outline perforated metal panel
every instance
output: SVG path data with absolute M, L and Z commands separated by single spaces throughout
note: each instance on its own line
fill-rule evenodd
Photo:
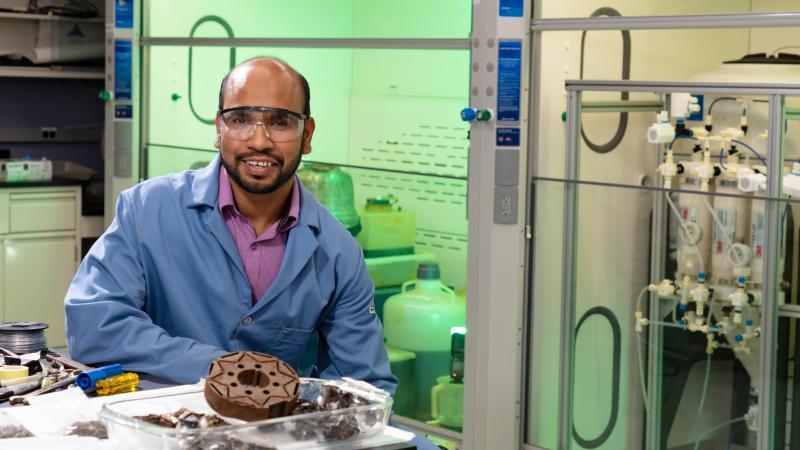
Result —
M 366 98 L 352 98 L 351 103 L 351 118 L 368 117 L 371 124 L 380 124 L 379 126 L 365 127 L 362 122 L 355 120 L 351 122 L 350 164 L 354 165 L 424 174 L 441 175 L 466 179 L 469 141 L 468 137 L 469 127 L 459 121 L 457 113 L 463 105 L 463 101 L 449 99 L 370 97 Z

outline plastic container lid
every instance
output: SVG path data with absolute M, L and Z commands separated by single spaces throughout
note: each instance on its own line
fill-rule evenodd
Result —
M 417 271 L 417 279 L 422 280 L 436 280 L 441 278 L 439 264 L 435 262 L 423 262 L 419 264 Z

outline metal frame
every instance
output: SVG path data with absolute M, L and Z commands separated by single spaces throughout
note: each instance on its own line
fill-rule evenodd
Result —
M 769 108 L 768 173 L 782 175 L 769 177 L 766 196 L 766 238 L 760 349 L 759 412 L 758 450 L 772 450 L 775 441 L 774 422 L 776 403 L 774 381 L 779 308 L 788 311 L 786 315 L 800 313 L 789 306 L 778 306 L 780 283 L 778 276 L 780 252 L 779 244 L 782 231 L 781 214 L 782 207 L 783 139 L 786 95 L 800 95 L 800 85 L 753 83 L 734 85 L 730 83 L 689 83 L 569 80 L 566 84 L 567 96 L 567 134 L 565 164 L 564 226 L 565 232 L 562 293 L 559 427 L 558 449 L 571 449 L 572 420 L 571 416 L 574 367 L 574 270 L 576 254 L 576 236 L 578 195 L 577 188 L 583 181 L 578 180 L 580 141 L 581 92 L 586 91 L 608 91 L 653 92 L 667 96 L 672 92 L 727 93 L 734 94 L 769 95 Z M 663 255 L 663 227 L 665 220 L 663 202 L 658 196 L 655 201 L 653 239 L 659 246 L 653 253 L 653 259 Z M 652 411 L 648 418 L 646 449 L 660 449 L 660 415 Z M 659 358 L 651 353 L 649 368 L 649 395 L 651 400 L 657 399 L 660 368 Z M 660 330 L 650 327 L 650 336 L 657 348 L 660 341 Z M 661 265 L 656 259 L 651 276 L 661 276 Z M 592 184 L 612 184 L 608 183 L 588 182 Z
M 469 39 L 405 39 L 325 38 L 188 38 L 166 37 L 149 37 L 140 39 L 141 46 L 182 46 L 205 47 L 278 47 L 313 48 L 345 48 L 368 49 L 443 49 L 464 50 L 470 48 Z
M 573 423 L 572 419 L 574 372 L 574 353 L 575 341 L 573 332 L 575 321 L 575 277 L 577 241 L 578 185 L 570 183 L 564 186 L 564 231 L 562 251 L 563 255 L 562 266 L 560 360 L 559 365 L 560 381 L 559 392 L 558 449 L 566 449 L 571 448 Z M 565 170 L 565 179 L 576 179 L 579 173 L 579 154 L 581 138 L 581 92 L 576 90 L 567 90 L 567 112 Z
M 539 71 L 535 69 L 541 64 L 541 33 L 547 31 L 620 30 L 758 28 L 794 27 L 800 25 L 800 13 L 734 14 L 724 14 L 636 17 L 558 18 L 542 18 L 542 9 L 541 2 L 532 2 L 531 37 L 532 45 L 531 62 L 534 69 L 531 77 L 530 136 L 536 136 L 541 132 L 538 118 L 540 103 Z M 604 81 L 588 82 L 578 80 L 571 82 L 574 89 L 586 89 L 590 86 L 603 91 L 620 91 L 621 83 Z M 765 96 L 770 94 L 797 95 L 798 86 L 784 85 L 752 85 L 747 88 L 762 86 L 766 88 L 760 94 Z M 654 206 L 654 227 L 662 226 L 666 219 L 663 196 L 657 196 Z M 537 156 L 540 151 L 538 142 L 531 140 L 529 152 L 529 170 L 532 175 L 537 174 L 536 166 Z M 588 102 L 584 105 L 584 112 L 609 112 L 615 109 L 611 104 L 592 104 Z M 635 91 L 646 92 L 654 83 L 624 82 L 625 91 L 631 92 Z M 779 305 L 780 316 L 800 317 L 800 308 L 792 309 L 790 305 Z M 689 83 L 663 83 L 658 87 L 663 91 L 671 89 L 684 92 Z M 729 92 L 742 85 L 729 85 L 722 87 L 718 84 L 705 84 L 706 92 L 713 92 L 714 85 Z M 626 111 L 645 110 L 647 107 L 630 104 L 619 108 L 617 112 Z M 572 184 L 593 184 L 601 185 L 605 183 L 573 179 L 560 181 Z M 540 180 L 559 181 L 557 180 L 533 176 L 530 183 Z M 534 300 L 529 293 L 527 301 L 533 310 Z M 796 119 L 790 111 L 785 116 L 788 120 Z M 648 187 L 632 186 L 616 186 L 640 189 Z M 651 374 L 660 367 L 650 365 Z M 777 162 L 779 160 L 771 153 L 768 157 Z M 528 444 L 523 444 L 523 448 L 537 448 Z M 653 265 L 653 271 L 658 272 L 659 266 Z M 650 339 L 661 337 L 659 333 Z M 527 271 L 532 277 L 532 268 Z M 648 436 L 654 430 L 648 429 Z M 526 443 L 529 436 L 525 436 Z
M 104 221 L 106 226 L 110 225 L 116 212 L 115 203 L 120 192 L 132 186 L 140 181 L 141 167 L 141 125 L 145 117 L 142 109 L 141 84 L 141 54 L 140 37 L 142 18 L 142 0 L 129 0 L 133 5 L 133 29 L 117 28 L 115 20 L 116 6 L 115 0 L 105 0 L 105 70 L 105 91 L 115 93 L 115 40 L 120 39 L 130 40 L 132 49 L 131 61 L 132 71 L 131 87 L 132 91 L 131 100 L 122 102 L 133 107 L 133 118 L 129 120 L 131 124 L 130 163 L 130 176 L 116 176 L 114 168 L 117 151 L 115 137 L 119 122 L 115 117 L 115 108 L 118 99 L 113 98 L 105 103 L 105 129 L 103 135 L 103 146 L 105 174 L 104 201 Z
M 767 201 L 765 205 L 766 231 L 765 238 L 764 279 L 762 299 L 761 342 L 759 367 L 760 375 L 759 392 L 759 418 L 758 449 L 763 450 L 772 449 L 775 438 L 774 434 L 775 402 L 775 385 L 777 339 L 779 286 L 780 282 L 778 276 L 780 252 L 780 237 L 783 231 L 781 216 L 782 204 L 776 201 Z M 767 176 L 767 195 L 774 198 L 781 195 L 783 175 L 783 158 L 784 112 L 785 98 L 781 95 L 769 95 L 768 139 L 767 174 L 780 174 L 780 176 Z M 781 442 L 786 438 L 781 436 Z
M 533 2 L 525 1 L 523 17 L 498 17 L 500 4 L 499 0 L 485 0 L 472 3 L 470 107 L 497 110 L 498 40 L 522 41 L 520 93 L 520 119 L 519 123 L 473 122 L 470 132 L 468 211 L 468 278 L 467 327 L 464 418 L 463 447 L 468 450 L 501 449 L 519 449 L 522 442 L 523 380 L 526 268 L 528 226 L 526 212 L 528 205 L 528 139 L 529 99 L 525 92 L 533 72 L 530 62 L 530 9 Z M 519 166 L 516 202 L 519 213 L 517 222 L 512 225 L 494 224 L 496 131 L 497 126 L 520 127 Z
M 793 27 L 800 26 L 800 13 L 771 13 L 757 14 L 744 13 L 736 14 L 681 15 L 677 16 L 634 16 L 612 17 L 533 19 L 531 31 L 596 30 L 633 30 L 678 29 L 741 28 L 776 27 Z
M 742 83 L 720 82 L 690 82 L 656 81 L 601 80 L 566 80 L 565 87 L 567 91 L 574 90 L 600 92 L 617 92 L 621 91 L 634 92 L 645 92 L 665 94 L 673 92 L 690 92 L 718 93 L 768 96 L 773 95 L 800 96 L 800 84 L 776 83 Z
M 523 403 L 521 411 L 522 422 L 520 428 L 520 439 L 522 448 L 531 447 L 527 443 L 530 436 L 530 419 L 532 415 L 532 403 L 530 383 L 532 376 L 532 367 L 536 357 L 530 349 L 530 344 L 533 337 L 534 316 L 535 312 L 533 298 L 535 282 L 535 270 L 536 261 L 533 238 L 536 227 L 536 200 L 535 179 L 530 176 L 526 180 L 526 186 L 529 197 L 525 204 L 526 230 L 526 274 L 523 310 L 523 335 L 522 344 L 523 352 L 521 394 L 520 399 Z M 531 69 L 528 87 L 530 94 L 530 101 L 528 107 L 528 124 L 527 135 L 529 136 L 527 174 L 532 175 L 537 173 L 536 166 L 538 159 L 536 152 L 538 146 L 534 144 L 535 139 L 529 138 L 537 135 L 540 124 L 537 108 L 540 101 L 538 87 L 540 83 L 540 71 Z M 541 58 L 541 41 L 536 33 L 532 33 L 529 58 L 531 68 Z M 541 2 L 533 2 L 531 16 L 535 15 L 537 10 L 541 8 Z

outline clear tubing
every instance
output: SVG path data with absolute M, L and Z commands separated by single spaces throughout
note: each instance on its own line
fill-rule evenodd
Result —
M 700 434 L 695 442 L 694 450 L 699 450 L 702 440 L 708 435 L 712 434 L 720 429 L 733 424 L 741 421 L 745 421 L 747 419 L 744 417 L 740 417 L 735 419 L 730 420 L 717 425 L 714 427 L 707 430 Z
M 679 323 L 675 323 L 658 321 L 653 321 L 649 322 L 650 325 L 654 325 L 672 328 L 687 329 L 688 329 L 688 325 L 683 325 Z
M 711 214 L 714 221 L 719 228 L 724 231 L 723 234 L 724 238 L 727 242 L 727 256 L 734 265 L 737 265 L 741 262 L 735 260 L 733 255 L 737 253 L 732 251 L 733 247 L 733 242 L 730 237 L 727 227 L 722 224 L 715 212 L 713 208 L 705 197 L 703 197 L 703 201 L 705 205 Z
M 685 223 L 677 207 L 672 200 L 668 192 L 665 195 L 667 201 L 672 211 L 675 215 L 680 224 L 681 229 L 685 230 Z M 700 272 L 705 274 L 705 269 L 703 260 L 698 248 L 695 242 L 690 241 L 691 246 L 693 247 L 698 256 L 700 267 Z M 680 237 L 683 239 L 683 236 Z
M 697 413 L 701 415 L 706 397 L 707 391 L 710 376 L 711 356 L 713 356 L 709 353 L 706 359 L 706 363 L 704 379 L 702 392 L 701 394 L 700 401 Z
M 637 344 L 637 361 L 638 365 L 640 382 L 643 398 L 643 402 L 646 414 L 649 409 L 648 404 L 648 398 L 646 390 L 645 377 L 643 365 L 643 359 L 640 332 L 635 332 Z M 637 311 L 642 311 L 641 306 L 644 295 L 648 291 L 648 287 L 646 285 L 640 292 L 637 299 Z

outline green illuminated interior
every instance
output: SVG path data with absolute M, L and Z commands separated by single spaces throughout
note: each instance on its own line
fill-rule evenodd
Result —
M 150 37 L 186 37 L 197 20 L 208 15 L 217 15 L 229 22 L 237 37 L 260 38 L 386 38 L 468 38 L 471 26 L 471 2 L 463 0 L 408 0 L 401 2 L 389 0 L 294 0 L 290 2 L 275 0 L 237 0 L 232 8 L 231 3 L 213 0 L 144 0 L 144 34 Z
M 311 88 L 311 110 L 317 125 L 310 154 L 304 160 L 340 165 L 353 179 L 356 206 L 363 206 L 368 198 L 393 194 L 401 208 L 416 212 L 415 254 L 392 261 L 367 261 L 378 288 L 375 301 L 382 303 L 399 291 L 399 283 L 413 279 L 418 262 L 433 259 L 441 266 L 442 281 L 463 297 L 466 284 L 466 258 L 467 236 L 466 207 L 468 128 L 460 119 L 459 110 L 469 104 L 469 50 L 318 48 L 241 48 L 166 46 L 148 47 L 146 98 L 147 177 L 153 177 L 199 166 L 215 158 L 213 118 L 217 107 L 220 81 L 230 68 L 231 57 L 237 63 L 255 56 L 275 56 L 285 60 L 307 77 Z M 189 37 L 194 24 L 212 14 L 228 24 L 229 30 L 218 19 L 208 20 L 197 26 L 193 37 L 241 37 L 262 38 L 467 39 L 471 24 L 471 3 L 463 0 L 422 1 L 354 0 L 281 2 L 256 0 L 238 2 L 235 11 L 222 1 L 145 1 L 145 35 L 152 37 Z M 453 429 L 453 401 L 442 398 L 449 427 Z M 403 351 L 397 370 L 407 372 L 408 353 Z M 431 414 L 414 414 L 411 408 L 408 413 L 418 420 L 431 421 Z M 430 374 L 430 386 L 448 372 Z M 408 398 L 397 401 L 408 405 Z M 395 280 L 384 286 L 384 280 Z

